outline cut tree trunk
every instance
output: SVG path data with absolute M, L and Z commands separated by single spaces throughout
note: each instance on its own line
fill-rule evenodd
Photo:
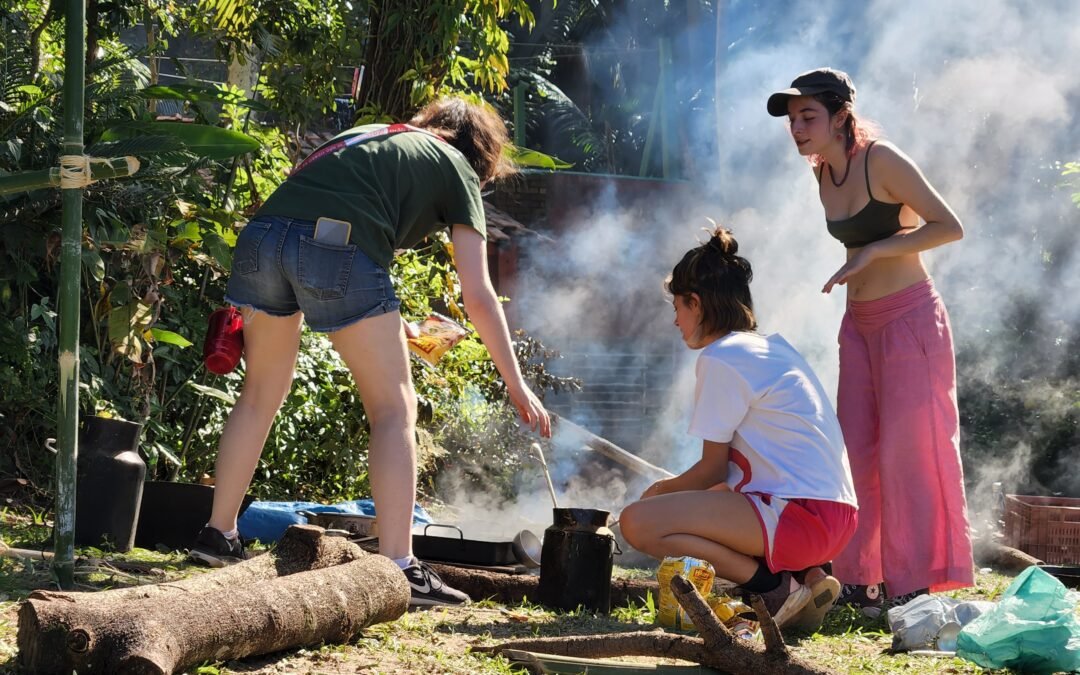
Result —
M 318 643 L 347 641 L 368 625 L 396 619 L 406 611 L 410 595 L 408 584 L 395 563 L 382 556 L 366 554 L 344 540 L 318 536 L 322 528 L 292 527 L 274 552 L 234 566 L 175 583 L 93 593 L 34 592 L 19 610 L 18 639 L 20 665 L 28 672 L 131 673 L 170 673 L 201 662 L 227 660 Z
M 474 647 L 473 652 L 498 653 L 509 649 L 585 658 L 605 658 L 623 656 L 645 656 L 682 659 L 730 673 L 759 673 L 765 675 L 795 675 L 826 674 L 832 671 L 816 667 L 792 655 L 784 645 L 778 629 L 759 598 L 754 598 L 754 608 L 765 636 L 765 644 L 734 637 L 718 619 L 695 588 L 680 576 L 676 575 L 671 582 L 673 592 L 703 637 L 676 635 L 660 631 L 623 633 L 614 635 L 570 636 L 516 640 L 489 647 Z
M 225 594 L 237 587 L 309 570 L 322 569 L 358 559 L 367 554 L 359 547 L 343 538 L 324 536 L 324 529 L 313 525 L 294 525 L 288 529 L 272 553 L 260 555 L 241 563 L 210 572 L 167 583 L 151 584 L 88 593 L 59 593 L 48 591 L 36 591 L 31 597 L 40 599 L 53 598 L 79 604 L 109 602 L 120 599 L 133 600 L 181 593 L 208 592 L 212 590 Z

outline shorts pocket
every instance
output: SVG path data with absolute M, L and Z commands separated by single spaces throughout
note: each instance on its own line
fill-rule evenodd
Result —
M 316 298 L 323 300 L 339 299 L 345 297 L 353 261 L 357 249 L 355 245 L 342 246 L 326 244 L 306 236 L 299 236 L 297 279 L 299 286 Z
M 237 274 L 244 275 L 258 271 L 259 251 L 262 242 L 271 228 L 271 223 L 255 220 L 245 225 L 238 234 L 233 254 L 232 271 Z

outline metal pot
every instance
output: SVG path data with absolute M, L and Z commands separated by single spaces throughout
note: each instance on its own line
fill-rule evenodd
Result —
M 535 569 L 541 567 L 542 542 L 535 534 L 528 530 L 522 530 L 513 538 L 513 551 L 520 562 L 530 569 Z

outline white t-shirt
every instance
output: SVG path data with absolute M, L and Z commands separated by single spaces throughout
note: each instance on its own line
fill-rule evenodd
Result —
M 781 335 L 762 336 L 756 333 L 732 332 L 704 348 L 696 363 L 695 401 L 689 431 L 692 436 L 730 445 L 728 484 L 734 491 L 762 493 L 786 499 L 799 498 L 824 500 L 857 505 L 849 464 L 838 419 L 818 378 L 803 357 Z

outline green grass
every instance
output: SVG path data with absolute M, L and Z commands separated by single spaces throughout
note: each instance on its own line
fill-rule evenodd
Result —
M 597 616 L 588 611 L 552 612 L 529 600 L 509 607 L 489 601 L 477 602 L 468 607 L 411 612 L 392 622 L 369 627 L 354 643 L 295 650 L 236 662 L 206 663 L 187 672 L 202 675 L 294 673 L 384 673 L 510 675 L 526 672 L 503 658 L 471 653 L 470 646 L 490 645 L 517 638 L 602 634 L 652 629 L 657 601 L 651 595 L 646 601 L 613 608 L 610 616 Z M 891 640 L 883 618 L 869 619 L 849 607 L 831 611 L 821 629 L 811 635 L 789 634 L 784 636 L 796 655 L 840 673 L 971 674 L 992 672 L 957 658 L 930 658 L 890 652 Z M 157 583 L 206 571 L 189 565 L 181 554 L 137 549 L 123 555 L 86 547 L 76 552 L 81 557 L 102 560 L 93 567 L 80 566 L 77 580 L 80 589 L 89 590 L 144 583 Z M 15 672 L 17 604 L 34 589 L 54 587 L 47 562 L 0 558 L 0 674 Z M 9 546 L 36 549 L 48 547 L 51 531 L 42 513 L 1 509 L 0 535 Z M 1013 578 L 994 573 L 979 573 L 976 587 L 948 594 L 961 599 L 997 599 Z M 654 571 L 616 568 L 617 578 L 652 578 Z M 118 570 L 126 565 L 146 572 Z M 657 660 L 637 658 L 627 660 L 653 663 Z

